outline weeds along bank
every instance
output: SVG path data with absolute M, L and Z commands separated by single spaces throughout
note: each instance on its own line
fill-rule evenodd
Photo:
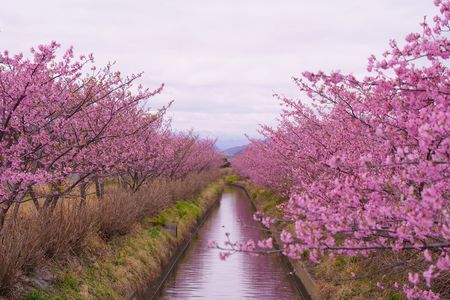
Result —
M 50 216 L 33 213 L 22 216 L 27 219 L 15 225 L 7 222 L 0 235 L 1 258 L 0 262 L 2 295 L 14 299 L 121 299 L 130 295 L 135 291 L 144 289 L 157 277 L 180 243 L 187 237 L 200 216 L 217 200 L 222 188 L 221 173 L 216 171 L 190 175 L 183 179 L 175 180 L 159 179 L 144 186 L 139 192 L 132 194 L 116 187 L 107 188 L 105 197 L 101 202 L 94 199 L 88 201 L 85 209 L 80 211 L 79 206 L 59 204 Z M 177 223 L 177 237 L 162 227 L 167 222 Z

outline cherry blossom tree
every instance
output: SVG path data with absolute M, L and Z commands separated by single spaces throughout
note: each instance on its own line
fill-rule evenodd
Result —
M 421 33 L 409 33 L 403 46 L 393 40 L 381 59 L 371 56 L 367 68 L 369 75 L 360 80 L 351 74 L 316 72 L 304 72 L 302 78 L 294 78 L 294 82 L 309 101 L 304 101 L 279 97 L 285 107 L 278 128 L 263 127 L 264 141 L 253 141 L 246 151 L 233 161 L 233 165 L 240 173 L 289 196 L 289 200 L 280 206 L 285 222 L 293 223 L 293 230 L 284 230 L 281 234 L 283 253 L 298 260 L 306 251 L 312 261 L 317 262 L 325 255 L 366 255 L 375 251 L 391 251 L 395 253 L 414 250 L 423 255 L 427 265 L 423 272 L 409 274 L 409 283 L 402 287 L 408 298 L 436 299 L 440 296 L 431 290 L 432 280 L 450 269 L 450 175 L 449 169 L 450 137 L 450 73 L 449 69 L 450 43 L 448 39 L 450 12 L 450 1 L 434 1 L 440 11 L 431 24 L 424 20 Z M 254 250 L 258 246 L 241 244 L 239 249 Z
M 37 49 L 31 48 L 31 58 L 26 58 L 21 54 L 11 55 L 6 51 L 0 55 L 0 223 L 1 225 L 12 206 L 16 217 L 21 203 L 31 200 L 39 211 L 44 208 L 51 210 L 62 196 L 67 196 L 76 188 L 80 189 L 81 205 L 85 203 L 87 185 L 94 180 L 97 184 L 97 195 L 101 196 L 101 181 L 108 177 L 122 175 L 127 172 L 132 179 L 132 190 L 136 191 L 146 180 L 160 176 L 167 176 L 168 168 L 173 162 L 174 145 L 182 138 L 171 132 L 169 121 L 164 119 L 169 104 L 155 112 L 145 108 L 149 99 L 162 91 L 163 85 L 153 91 L 134 84 L 143 74 L 124 76 L 113 68 L 112 63 L 101 69 L 95 69 L 93 55 L 75 58 L 71 47 L 59 58 L 56 53 L 60 47 L 55 41 L 48 45 L 40 45 Z M 209 142 L 190 138 L 191 147 L 199 150 L 199 164 L 210 164 L 215 159 L 220 160 Z M 176 160 L 177 168 L 170 170 L 176 173 L 182 168 L 185 174 L 200 170 L 189 161 L 192 150 L 188 152 L 183 161 Z

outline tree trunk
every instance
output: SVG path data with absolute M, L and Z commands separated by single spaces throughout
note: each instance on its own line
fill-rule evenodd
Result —
M 127 175 L 119 175 L 118 177 L 119 187 L 120 185 L 123 189 L 128 190 L 130 187 L 127 181 L 126 176 Z
M 104 182 L 98 179 L 100 178 L 96 177 L 95 177 L 94 181 L 95 183 L 96 193 L 97 199 L 102 199 L 104 194 Z
M 17 220 L 18 212 L 19 214 L 19 210 L 21 203 L 21 201 L 23 198 L 22 196 L 21 200 L 17 201 L 18 202 L 15 202 L 13 213 L 13 220 L 15 221 Z
M 83 183 L 81 183 L 79 189 L 80 187 L 80 208 L 83 209 L 86 207 L 87 193 L 87 183 L 85 182 Z
M 40 211 L 40 205 L 35 193 L 31 185 L 30 187 L 29 185 L 28 189 L 28 193 L 30 196 L 35 207 L 38 212 Z
M 6 219 L 6 216 L 9 209 L 11 205 L 12 204 L 6 203 L 8 204 L 2 204 L 4 205 L 0 210 L 0 229 L 2 228 Z
M 60 196 L 59 192 L 59 184 L 61 183 L 55 183 L 57 184 L 52 184 L 51 190 L 51 194 L 47 196 L 43 206 L 44 207 L 46 211 L 51 212 L 49 213 L 53 212 L 56 206 L 58 200 Z
M 47 196 L 43 206 L 44 209 L 39 211 L 41 212 L 44 210 L 51 213 L 55 208 L 57 203 L 58 197 L 59 196 L 53 195 L 49 195 L 51 196 Z
M 43 207 L 46 209 L 48 209 L 49 208 L 51 203 L 53 202 L 54 196 L 53 194 L 49 195 L 48 195 L 45 200 L 44 203 Z

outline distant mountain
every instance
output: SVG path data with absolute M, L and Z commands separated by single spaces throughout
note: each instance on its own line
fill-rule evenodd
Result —
M 226 149 L 221 151 L 223 153 L 228 157 L 232 157 L 238 154 L 243 151 L 246 147 L 248 145 L 243 145 L 241 146 L 237 146 Z

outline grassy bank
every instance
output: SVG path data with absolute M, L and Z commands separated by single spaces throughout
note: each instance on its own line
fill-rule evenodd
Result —
M 198 219 L 219 197 L 223 184 L 220 173 L 197 175 L 180 180 L 155 182 L 144 189 L 139 194 L 131 195 L 120 190 L 110 190 L 106 198 L 101 201 L 91 200 L 78 218 L 72 218 L 74 207 L 62 205 L 49 217 L 45 218 L 37 214 L 26 215 L 28 222 L 20 222 L 26 225 L 1 231 L 3 235 L 10 234 L 9 239 L 2 238 L 0 245 L 4 259 L 0 261 L 0 279 L 2 279 L 2 295 L 8 299 L 120 299 L 128 297 L 138 290 L 145 289 L 151 281 L 158 277 L 161 270 L 180 244 L 190 233 L 196 224 Z M 163 228 L 166 222 L 177 223 L 177 236 L 172 232 Z
M 315 264 L 310 262 L 305 254 L 305 259 L 301 260 L 290 260 L 295 271 L 309 291 L 313 291 L 312 295 L 314 299 L 384 299 L 388 300 L 401 299 L 405 298 L 390 286 L 396 281 L 401 285 L 405 277 L 405 269 L 397 270 L 393 260 L 402 261 L 397 257 L 393 257 L 387 253 L 378 253 L 367 257 L 353 257 L 339 256 L 332 259 L 328 258 L 324 258 L 320 264 Z M 234 181 L 245 187 L 250 195 L 252 201 L 258 210 L 273 218 L 279 219 L 281 214 L 276 206 L 287 200 L 266 188 L 255 185 L 248 181 Z M 271 226 L 271 230 L 275 237 L 283 229 L 293 225 L 285 223 L 279 222 Z M 381 289 L 377 287 L 377 282 L 381 282 L 385 286 Z

